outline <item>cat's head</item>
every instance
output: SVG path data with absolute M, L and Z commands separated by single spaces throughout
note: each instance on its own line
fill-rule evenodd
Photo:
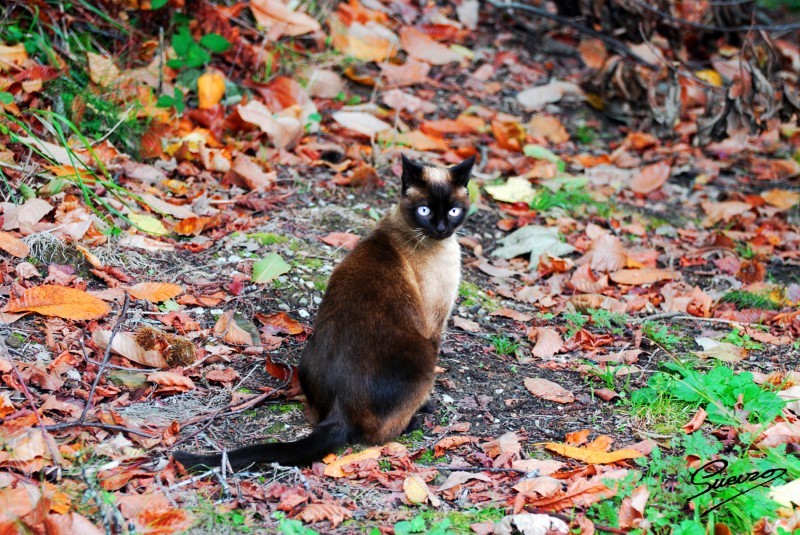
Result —
M 399 204 L 402 214 L 412 228 L 419 229 L 425 236 L 439 240 L 449 238 L 463 222 L 469 208 L 469 197 L 467 186 L 475 159 L 475 155 L 461 163 L 450 168 L 431 166 L 412 161 L 402 156 L 403 169 L 401 198 Z

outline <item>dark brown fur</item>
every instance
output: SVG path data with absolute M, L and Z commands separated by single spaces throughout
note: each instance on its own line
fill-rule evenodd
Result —
M 469 206 L 466 187 L 473 158 L 451 169 L 426 167 L 403 159 L 403 185 L 400 201 L 381 221 L 371 235 L 357 245 L 333 272 L 316 318 L 314 333 L 309 339 L 300 359 L 299 378 L 315 428 L 309 437 L 290 443 L 247 446 L 227 453 L 229 461 L 234 470 L 260 461 L 293 465 L 306 464 L 347 443 L 361 442 L 379 444 L 391 440 L 413 426 L 416 412 L 425 409 L 432 386 L 441 337 L 456 296 L 460 273 L 459 248 L 453 233 L 462 222 Z M 173 456 L 187 468 L 220 464 L 221 455 L 196 455 L 177 451 Z M 418 212 L 421 205 L 428 207 L 428 214 L 423 216 Z M 451 211 L 454 207 L 462 209 L 456 217 Z

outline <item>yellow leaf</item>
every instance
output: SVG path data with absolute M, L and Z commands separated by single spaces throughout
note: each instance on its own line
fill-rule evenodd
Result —
M 88 320 L 99 319 L 110 312 L 110 307 L 103 301 L 81 290 L 54 285 L 43 285 L 27 289 L 19 299 L 11 299 L 3 311 L 12 313 L 25 312 L 33 312 L 48 316 L 56 316 L 64 319 L 79 320 Z
M 493 186 L 485 186 L 485 189 L 495 200 L 509 203 L 524 202 L 528 203 L 534 199 L 534 190 L 530 183 L 527 179 L 519 177 L 510 177 L 505 184 Z
M 718 87 L 721 87 L 723 83 L 721 76 L 714 70 L 709 69 L 705 70 L 695 71 L 695 76 L 701 80 Z
M 137 214 L 129 214 L 128 217 L 130 220 L 136 227 L 144 232 L 155 235 L 164 236 L 169 234 L 169 233 L 164 226 L 161 221 L 152 216 Z
M 632 449 L 625 449 L 608 452 L 599 451 L 556 443 L 547 443 L 545 447 L 562 455 L 568 457 L 592 464 L 610 464 L 621 460 L 642 457 L 641 453 Z
M 205 109 L 213 108 L 220 102 L 225 92 L 225 79 L 223 75 L 215 71 L 208 71 L 199 77 L 197 82 L 198 86 L 199 109 Z
M 344 456 L 333 461 L 325 467 L 324 474 L 325 475 L 330 477 L 339 478 L 346 476 L 346 473 L 342 470 L 342 466 L 367 459 L 376 459 L 380 457 L 381 448 L 369 448 L 369 449 L 356 453 Z
M 151 282 L 142 282 L 128 288 L 130 295 L 136 299 L 145 300 L 155 303 L 162 302 L 174 298 L 185 290 L 179 285 L 171 283 Z
M 13 46 L 7 46 L 0 44 L 0 72 L 5 72 L 8 68 L 9 65 L 21 65 L 29 58 L 23 42 Z
M 404 480 L 403 489 L 407 497 L 412 503 L 419 504 L 425 502 L 428 496 L 427 485 L 422 479 L 417 476 L 409 476 Z

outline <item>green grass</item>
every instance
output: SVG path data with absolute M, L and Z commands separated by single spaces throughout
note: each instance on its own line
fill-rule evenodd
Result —
M 304 407 L 301 403 L 291 402 L 289 403 L 280 403 L 267 405 L 267 408 L 270 412 L 278 414 L 284 414 L 300 410 Z
M 501 356 L 514 354 L 520 346 L 520 343 L 507 337 L 500 335 L 495 335 L 491 337 L 491 341 L 497 354 Z
M 498 309 L 498 305 L 477 285 L 467 281 L 461 281 L 459 288 L 459 295 L 462 299 L 461 304 L 468 308 L 480 303 L 482 308 L 490 312 Z
M 764 345 L 751 339 L 751 337 L 743 332 L 739 329 L 735 329 L 727 334 L 721 341 L 733 344 L 740 347 L 751 350 L 760 350 L 764 348 Z
M 732 303 L 739 309 L 778 310 L 781 308 L 781 304 L 773 299 L 772 295 L 767 292 L 762 292 L 758 293 L 741 290 L 732 290 L 726 294 L 721 298 L 721 302 Z
M 289 238 L 272 233 L 251 233 L 246 236 L 253 239 L 264 246 L 269 246 L 271 245 L 289 243 Z
M 672 333 L 668 326 L 652 321 L 647 321 L 642 324 L 642 331 L 645 337 L 647 338 L 657 345 L 669 351 L 673 351 L 682 340 L 682 338 Z

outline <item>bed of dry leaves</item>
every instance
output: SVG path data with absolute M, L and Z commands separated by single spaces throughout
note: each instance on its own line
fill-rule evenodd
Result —
M 655 442 L 631 435 L 623 445 L 588 428 L 544 439 L 524 423 L 489 437 L 464 422 L 425 428 L 442 468 L 413 462 L 425 452 L 394 443 L 326 460 L 302 471 L 274 469 L 237 478 L 223 472 L 190 479 L 167 455 L 176 442 L 203 448 L 196 438 L 213 420 L 297 395 L 290 367 L 274 356 L 298 347 L 309 333 L 314 305 L 292 302 L 282 284 L 298 272 L 285 243 L 261 243 L 250 257 L 229 244 L 278 220 L 285 230 L 306 207 L 360 201 L 364 213 L 387 206 L 379 192 L 397 181 L 399 152 L 447 165 L 479 153 L 473 195 L 478 211 L 463 238 L 466 277 L 503 305 L 489 314 L 459 307 L 448 347 L 478 340 L 489 349 L 485 333 L 517 333 L 525 343 L 517 356 L 526 373 L 506 378 L 517 390 L 504 404 L 512 408 L 520 396 L 537 396 L 548 406 L 613 403 L 619 393 L 599 390 L 592 400 L 544 378 L 545 372 L 580 371 L 581 357 L 605 367 L 636 363 L 643 350 L 641 318 L 674 318 L 737 326 L 774 356 L 757 379 L 792 387 L 796 348 L 800 330 L 799 130 L 792 106 L 800 64 L 796 35 L 768 40 L 782 96 L 765 97 L 757 60 L 767 41 L 709 48 L 704 69 L 668 68 L 681 54 L 657 38 L 629 47 L 653 69 L 608 51 L 601 41 L 567 30 L 541 26 L 544 47 L 570 54 L 553 55 L 525 45 L 525 36 L 506 14 L 471 0 L 422 6 L 412 1 L 341 2 L 321 22 L 276 0 L 227 5 L 173 2 L 158 12 L 111 6 L 116 16 L 157 24 L 168 10 L 184 9 L 194 38 L 215 32 L 233 46 L 210 61 L 194 86 L 180 88 L 174 50 L 146 32 L 131 33 L 127 58 L 90 52 L 82 59 L 98 94 L 114 87 L 114 99 L 150 122 L 137 157 L 120 152 L 111 142 L 70 136 L 69 151 L 34 110 L 50 110 L 46 86 L 68 72 L 72 58 L 59 56 L 47 66 L 33 60 L 22 45 L 0 45 L 0 90 L 14 97 L 1 105 L 0 162 L 11 192 L 1 205 L 3 340 L 0 356 L 0 523 L 3 533 L 171 533 L 189 529 L 198 521 L 197 495 L 221 511 L 244 510 L 250 525 L 276 527 L 275 510 L 324 532 L 349 531 L 348 518 L 388 533 L 415 508 L 500 507 L 510 515 L 503 523 L 474 523 L 475 533 L 535 532 L 535 525 L 566 533 L 567 524 L 591 534 L 595 529 L 584 508 L 616 494 L 612 482 L 634 469 L 629 460 L 649 454 Z M 127 419 L 121 409 L 207 390 L 228 394 L 221 407 L 179 420 Z M 542 186 L 563 192 L 566 172 L 597 202 L 626 208 L 582 215 L 530 209 Z M 594 309 L 631 315 L 624 335 L 556 324 L 543 315 Z M 306 228 L 294 223 L 331 263 L 357 242 L 367 228 Z M 796 416 L 788 410 L 756 439 L 756 448 L 800 443 Z M 614 534 L 641 528 L 650 490 L 643 488 L 624 500 Z M 775 310 L 743 309 L 719 299 L 727 287 L 773 296 Z M 275 380 L 259 394 L 241 391 L 242 362 L 255 362 Z M 738 363 L 750 358 L 743 348 L 716 344 L 700 357 Z M 186 111 L 156 106 L 159 95 L 176 95 L 176 86 L 188 95 Z M 454 395 L 453 378 L 445 369 L 437 387 Z M 359 489 L 378 489 L 379 500 L 359 501 Z M 592 142 L 580 141 L 579 127 L 600 133 Z M 781 523 L 791 530 L 800 520 L 789 510 Z M 702 428 L 702 415 L 687 425 L 686 433 Z M 215 279 L 191 276 L 211 266 Z M 80 131 L 80 101 L 71 115 Z M 232 84 L 241 98 L 229 98 Z

